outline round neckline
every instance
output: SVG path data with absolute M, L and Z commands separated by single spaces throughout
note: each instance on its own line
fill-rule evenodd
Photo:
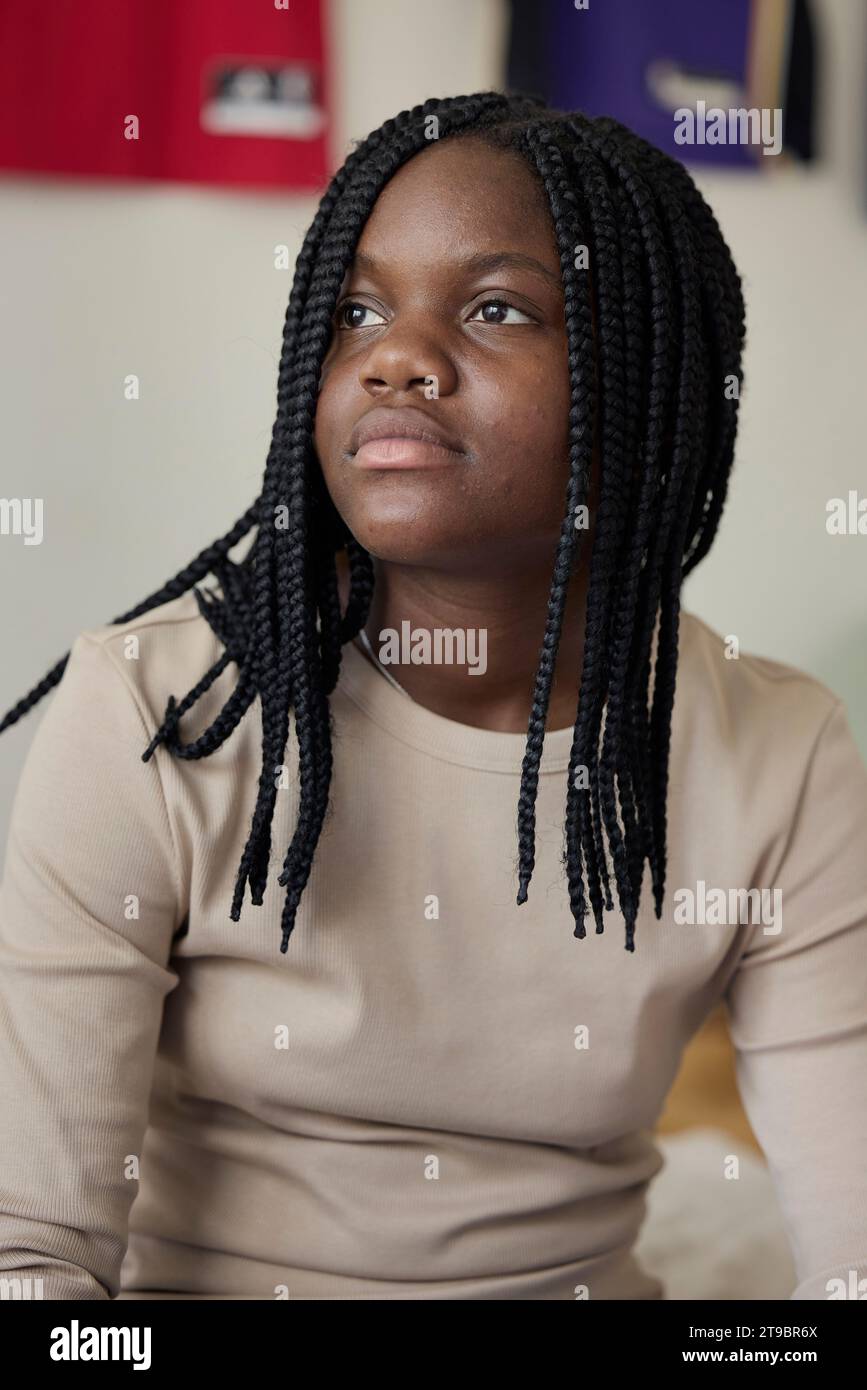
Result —
M 398 740 L 440 760 L 478 769 L 520 775 L 527 742 L 526 732 L 501 732 L 464 724 L 447 718 L 417 703 L 403 691 L 393 687 L 351 640 L 343 648 L 338 688 L 377 725 Z M 568 767 L 573 741 L 573 727 L 546 731 L 540 763 L 540 774 L 565 771 Z

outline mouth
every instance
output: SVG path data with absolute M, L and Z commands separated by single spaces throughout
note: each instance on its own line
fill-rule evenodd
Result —
M 454 465 L 466 457 L 456 441 L 446 434 L 437 423 L 429 419 L 424 412 L 410 408 L 376 408 L 363 417 L 353 432 L 347 457 L 357 468 L 368 470 L 406 470 L 439 468 Z
M 451 465 L 458 462 L 463 455 L 438 443 L 407 436 L 388 436 L 369 441 L 362 445 L 351 458 L 358 468 L 387 470 L 436 468 Z

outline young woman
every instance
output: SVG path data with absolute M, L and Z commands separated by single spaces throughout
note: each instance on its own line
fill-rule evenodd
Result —
M 298 257 L 279 372 L 277 417 L 260 497 L 223 538 L 132 612 L 88 632 L 2 724 L 7 727 L 61 682 L 39 727 L 17 792 L 0 905 L 0 1066 L 8 1127 L 0 1158 L 0 1267 L 43 1280 L 44 1296 L 353 1299 L 646 1299 L 665 1292 L 634 1256 L 649 1183 L 663 1162 L 651 1135 L 687 1042 L 719 1000 L 727 1000 L 745 1108 L 771 1163 L 798 1266 L 797 1298 L 829 1298 L 832 1279 L 867 1274 L 867 853 L 867 779 L 840 699 L 806 673 L 744 652 L 678 606 L 682 579 L 708 551 L 721 516 L 735 439 L 744 321 L 740 282 L 716 221 L 684 169 L 613 121 L 551 111 L 534 99 L 484 93 L 424 103 L 373 132 L 332 179 Z M 229 555 L 252 532 L 243 560 Z

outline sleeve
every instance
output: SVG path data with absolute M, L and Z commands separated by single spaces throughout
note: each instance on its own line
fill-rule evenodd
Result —
M 798 800 L 776 852 L 778 865 L 768 886 L 779 890 L 779 913 L 767 913 L 753 926 L 726 995 L 739 1089 L 747 1115 L 768 1161 L 795 1262 L 797 1284 L 790 1299 L 867 1298 L 867 771 L 850 728 L 845 705 L 836 698 L 811 749 Z
M 183 916 L 179 862 L 156 760 L 140 760 L 150 737 L 130 679 L 98 640 L 81 632 L 73 643 L 66 669 L 30 745 L 13 803 L 0 902 L 0 1283 L 5 1296 L 96 1300 L 116 1297 L 127 1242 L 129 1211 L 138 1188 L 137 1160 L 144 1134 L 164 1000 L 179 978 L 168 966 L 173 935 Z

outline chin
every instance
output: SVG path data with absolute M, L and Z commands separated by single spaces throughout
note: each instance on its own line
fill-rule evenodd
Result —
M 393 507 L 382 511 L 344 514 L 344 519 L 351 533 L 370 555 L 382 561 L 399 564 L 443 566 L 454 552 L 456 538 L 454 532 L 429 514 L 429 509 Z

